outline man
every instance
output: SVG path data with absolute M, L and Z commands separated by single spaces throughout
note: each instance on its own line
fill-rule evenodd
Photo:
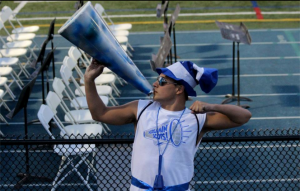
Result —
M 189 183 L 193 176 L 194 170 L 194 156 L 204 133 L 213 130 L 221 130 L 236 127 L 245 124 L 251 117 L 251 113 L 247 110 L 237 106 L 231 105 L 226 105 L 212 104 L 196 101 L 191 105 L 189 109 L 185 107 L 188 96 L 196 96 L 196 92 L 192 89 L 198 84 L 200 84 L 201 89 L 207 93 L 216 85 L 217 79 L 217 70 L 198 67 L 197 65 L 189 61 L 177 62 L 166 68 L 158 68 L 157 71 L 159 75 L 158 79 L 153 83 L 153 101 L 143 100 L 138 100 L 119 106 L 109 107 L 105 106 L 97 94 L 95 86 L 94 79 L 102 73 L 104 66 L 94 59 L 91 64 L 87 69 L 84 77 L 87 102 L 94 120 L 109 124 L 120 125 L 134 123 L 135 131 L 135 137 L 133 148 L 131 166 L 132 177 L 130 191 L 147 190 L 165 190 L 184 191 L 189 190 Z

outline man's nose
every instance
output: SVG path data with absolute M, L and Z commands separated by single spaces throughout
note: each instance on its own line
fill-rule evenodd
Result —
M 153 82 L 153 87 L 158 87 L 158 81 L 156 79 L 154 83 Z

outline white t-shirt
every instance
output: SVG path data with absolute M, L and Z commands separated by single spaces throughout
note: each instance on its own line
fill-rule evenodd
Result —
M 146 183 L 151 186 L 153 186 L 155 177 L 158 173 L 158 163 L 159 155 L 158 140 L 161 154 L 169 141 L 168 145 L 162 159 L 162 168 L 161 172 L 164 182 L 164 186 L 171 186 L 178 185 L 190 182 L 194 173 L 194 157 L 199 144 L 196 147 L 196 141 L 198 129 L 197 121 L 194 114 L 187 108 L 183 111 L 169 111 L 159 107 L 160 103 L 154 101 L 141 115 L 137 125 L 133 147 L 131 167 L 132 176 Z M 199 134 L 203 126 L 206 118 L 206 114 L 197 114 L 199 122 Z M 138 116 L 143 108 L 151 101 L 147 100 L 139 100 L 137 115 Z M 130 191 L 140 191 L 145 190 L 132 185 L 131 184 Z M 182 113 L 183 113 L 179 123 L 174 131 L 174 127 L 175 127 Z M 158 136 L 157 134 L 157 119 L 158 117 Z M 173 130 L 173 136 L 169 136 Z M 160 108 L 158 116 L 157 116 L 158 110 Z

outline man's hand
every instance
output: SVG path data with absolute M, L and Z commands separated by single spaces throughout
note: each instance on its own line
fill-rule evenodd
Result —
M 90 65 L 86 70 L 85 74 L 84 75 L 84 79 L 87 80 L 91 80 L 93 81 L 102 73 L 105 66 L 100 63 L 100 62 L 93 58 L 93 59 Z
M 191 113 L 195 114 L 199 113 L 203 113 L 202 114 L 210 111 L 210 106 L 212 105 L 204 102 L 199 101 L 195 101 L 190 107 L 189 109 L 193 111 Z

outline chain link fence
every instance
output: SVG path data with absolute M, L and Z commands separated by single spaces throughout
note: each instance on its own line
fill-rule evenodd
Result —
M 58 136 L 53 139 L 47 136 L 35 135 L 29 136 L 27 140 L 21 136 L 7 136 L 1 139 L 1 157 L 0 190 L 104 190 L 129 190 L 131 179 L 130 165 L 133 139 L 133 134 L 113 134 L 100 136 L 86 137 L 73 136 L 69 139 L 63 139 Z M 286 130 L 256 131 L 236 131 L 211 132 L 205 135 L 195 156 L 195 172 L 194 177 L 190 183 L 190 190 L 229 190 L 299 190 L 300 186 L 300 130 L 296 129 Z

